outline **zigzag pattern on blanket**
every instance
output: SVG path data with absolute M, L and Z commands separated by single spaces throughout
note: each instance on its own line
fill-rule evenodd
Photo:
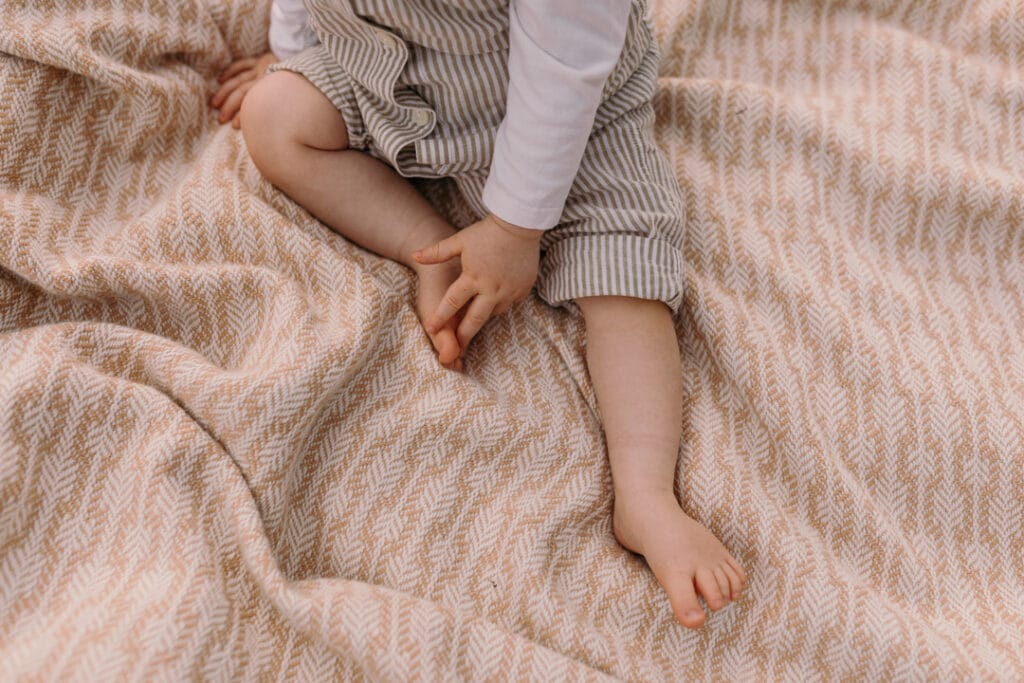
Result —
M 1024 470 L 1024 239 L 1022 219 L 1024 4 L 1017 2 L 653 2 L 663 57 L 656 132 L 689 198 L 686 298 L 679 324 L 688 400 L 677 487 L 684 507 L 718 534 L 749 572 L 748 596 L 693 633 L 678 626 L 643 560 L 619 548 L 610 533 L 610 484 L 578 317 L 531 299 L 491 324 L 475 343 L 463 377 L 439 369 L 412 309 L 412 274 L 346 243 L 261 179 L 236 132 L 217 126 L 204 101 L 215 76 L 231 57 L 265 49 L 267 3 L 147 0 L 141 3 L 38 3 L 0 16 L 0 392 L 0 678 L 155 678 L 349 680 L 525 679 L 1004 679 L 1024 676 L 1019 644 L 1024 628 Z M 446 182 L 420 186 L 458 225 L 473 218 Z

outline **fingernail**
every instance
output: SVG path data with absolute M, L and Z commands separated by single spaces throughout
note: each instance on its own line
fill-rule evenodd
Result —
M 692 610 L 687 612 L 687 616 L 691 618 L 699 618 L 702 614 L 702 612 L 696 610 Z

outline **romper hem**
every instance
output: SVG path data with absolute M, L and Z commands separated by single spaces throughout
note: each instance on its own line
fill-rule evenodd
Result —
M 551 245 L 545 252 L 538 281 L 537 292 L 541 299 L 553 306 L 561 306 L 578 298 L 596 296 L 622 296 L 661 301 L 668 305 L 674 315 L 678 313 L 682 300 L 683 278 L 683 256 L 679 247 L 668 241 L 647 236 L 627 234 L 608 234 L 604 235 L 581 235 L 565 238 Z

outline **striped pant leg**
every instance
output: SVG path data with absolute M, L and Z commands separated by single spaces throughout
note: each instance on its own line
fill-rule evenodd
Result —
M 683 287 L 682 249 L 686 202 L 670 161 L 654 140 L 654 102 L 660 53 L 646 18 L 637 31 L 646 31 L 646 50 L 635 71 L 598 109 L 592 133 L 558 225 L 547 233 L 541 247 L 545 249 L 538 285 L 539 295 L 547 302 L 555 306 L 580 297 L 612 295 L 664 301 L 676 313 L 681 303 Z
M 538 283 L 538 293 L 548 304 L 559 305 L 578 298 L 593 296 L 624 296 L 663 301 L 676 313 L 682 300 L 683 277 L 682 246 L 685 211 L 683 195 L 668 159 L 655 143 L 653 136 L 654 105 L 648 102 L 597 131 L 591 138 L 558 226 L 546 233 L 542 242 L 544 253 Z

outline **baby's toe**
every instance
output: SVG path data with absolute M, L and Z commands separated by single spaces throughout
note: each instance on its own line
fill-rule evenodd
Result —
M 703 596 L 708 606 L 712 611 L 716 611 L 720 609 L 726 604 L 726 600 L 719 585 L 719 581 L 712 569 L 702 567 L 696 571 L 696 581 L 698 589 Z
M 715 574 L 724 603 L 722 605 L 727 604 L 734 599 L 730 581 L 726 570 L 727 566 L 723 563 L 713 569 L 713 573 Z
M 680 574 L 675 585 L 669 585 L 665 587 L 674 613 L 678 621 L 686 627 L 694 629 L 701 627 L 706 619 L 705 613 L 699 602 L 698 598 L 693 586 L 692 576 Z
M 726 563 L 723 568 L 731 586 L 731 596 L 733 600 L 738 600 L 741 596 L 745 585 L 745 581 L 741 577 L 739 572 L 733 567 L 731 563 Z
M 739 579 L 741 583 L 741 588 L 746 586 L 746 577 L 745 573 L 736 560 L 730 556 L 726 560 L 726 562 L 735 572 Z

